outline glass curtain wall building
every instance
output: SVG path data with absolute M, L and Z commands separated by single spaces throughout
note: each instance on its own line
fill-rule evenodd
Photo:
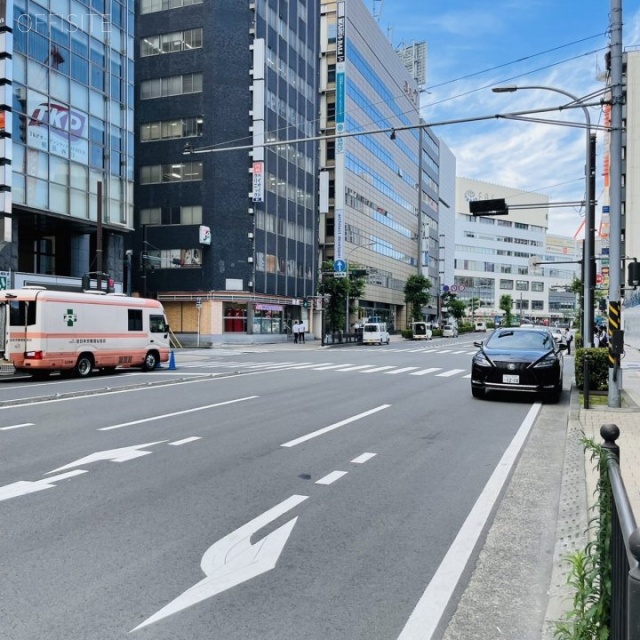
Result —
M 54 283 L 56 279 L 47 276 L 72 276 L 79 286 L 82 275 L 96 270 L 97 214 L 101 208 L 103 271 L 120 282 L 123 277 L 124 236 L 133 228 L 133 57 L 134 0 L 100 0 L 54 0 L 36 3 L 30 0 L 13 0 L 12 19 L 7 22 L 11 32 L 2 41 L 8 49 L 12 45 L 10 64 L 5 64 L 5 95 L 10 87 L 10 159 L 12 172 L 10 194 L 13 213 L 11 253 L 4 252 L 2 268 L 32 274 L 28 281 Z M 98 203 L 99 183 L 102 190 L 102 202 Z
M 139 290 L 162 299 L 174 330 L 188 338 L 200 327 L 206 341 L 222 341 L 226 334 L 284 334 L 295 318 L 310 321 L 308 305 L 315 292 L 317 268 L 317 153 L 319 5 L 311 0 L 256 0 L 248 4 L 232 0 L 140 0 L 137 38 L 136 155 L 138 182 L 136 189 L 136 238 L 134 253 L 140 256 Z
M 438 140 L 427 128 L 420 136 L 419 91 L 417 85 L 361 0 L 322 1 L 321 131 L 328 136 L 321 146 L 320 200 L 320 238 L 322 259 L 326 261 L 342 260 L 366 268 L 369 273 L 365 292 L 359 303 L 358 318 L 376 316 L 398 329 L 405 327 L 404 287 L 408 277 L 419 272 L 438 278 Z M 341 138 L 336 136 L 343 132 L 350 134 L 359 131 L 364 135 Z M 387 128 L 387 133 L 364 133 Z

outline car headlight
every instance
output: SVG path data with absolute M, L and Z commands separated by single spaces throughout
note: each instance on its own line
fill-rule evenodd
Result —
M 473 359 L 473 364 L 482 367 L 491 367 L 492 363 L 488 359 L 485 354 L 481 352 L 475 355 Z
M 548 354 L 545 358 L 535 364 L 533 368 L 551 368 L 557 364 L 557 357 L 553 354 Z

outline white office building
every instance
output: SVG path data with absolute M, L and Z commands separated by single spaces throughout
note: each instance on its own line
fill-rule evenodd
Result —
M 537 322 L 567 320 L 574 314 L 574 305 L 556 300 L 558 289 L 570 286 L 576 271 L 574 264 L 538 264 L 558 262 L 562 263 L 575 257 L 575 246 L 570 238 L 561 240 L 547 234 L 549 197 L 541 194 L 459 177 L 457 181 L 456 198 L 457 207 L 455 233 L 455 273 L 453 285 L 448 289 L 469 303 L 474 299 L 474 317 L 489 320 L 503 316 L 499 303 L 503 295 L 512 296 L 512 314 Z M 509 209 L 508 215 L 472 216 L 469 210 L 469 201 L 504 199 Z

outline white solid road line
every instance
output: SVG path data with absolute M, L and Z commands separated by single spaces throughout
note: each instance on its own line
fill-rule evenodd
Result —
M 317 481 L 315 484 L 324 485 L 329 485 L 336 481 L 348 473 L 344 471 L 333 471 Z
M 439 624 L 447 606 L 498 499 L 540 410 L 541 404 L 537 403 L 532 406 L 515 436 L 496 467 L 485 487 L 465 521 L 448 551 L 404 627 L 397 640 L 431 640 Z
M 307 441 L 324 434 L 341 427 L 385 409 L 392 405 L 385 404 L 380 406 L 333 424 L 301 437 L 282 444 L 281 447 L 292 447 Z
M 159 420 L 179 415 L 182 415 L 194 412 L 227 405 L 258 398 L 259 396 L 255 395 L 233 400 L 197 407 L 175 412 L 160 415 L 120 424 L 114 425 L 109 427 L 99 428 L 100 431 L 107 431 L 152 421 Z

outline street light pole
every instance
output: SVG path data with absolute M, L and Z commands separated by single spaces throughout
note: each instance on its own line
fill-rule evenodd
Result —
M 583 321 L 583 340 L 584 346 L 589 347 L 593 346 L 593 310 L 595 281 L 593 282 L 595 258 L 595 205 L 592 179 L 595 175 L 595 153 L 592 153 L 592 146 L 591 123 L 588 109 L 577 96 L 562 89 L 541 85 L 531 85 L 527 86 L 513 86 L 495 87 L 491 90 L 496 93 L 502 93 L 533 89 L 550 91 L 564 95 L 570 98 L 574 103 L 582 108 L 585 116 L 586 126 L 585 194 L 585 211 L 586 215 L 585 236 L 583 247 L 583 263 L 582 267 L 584 298 Z

